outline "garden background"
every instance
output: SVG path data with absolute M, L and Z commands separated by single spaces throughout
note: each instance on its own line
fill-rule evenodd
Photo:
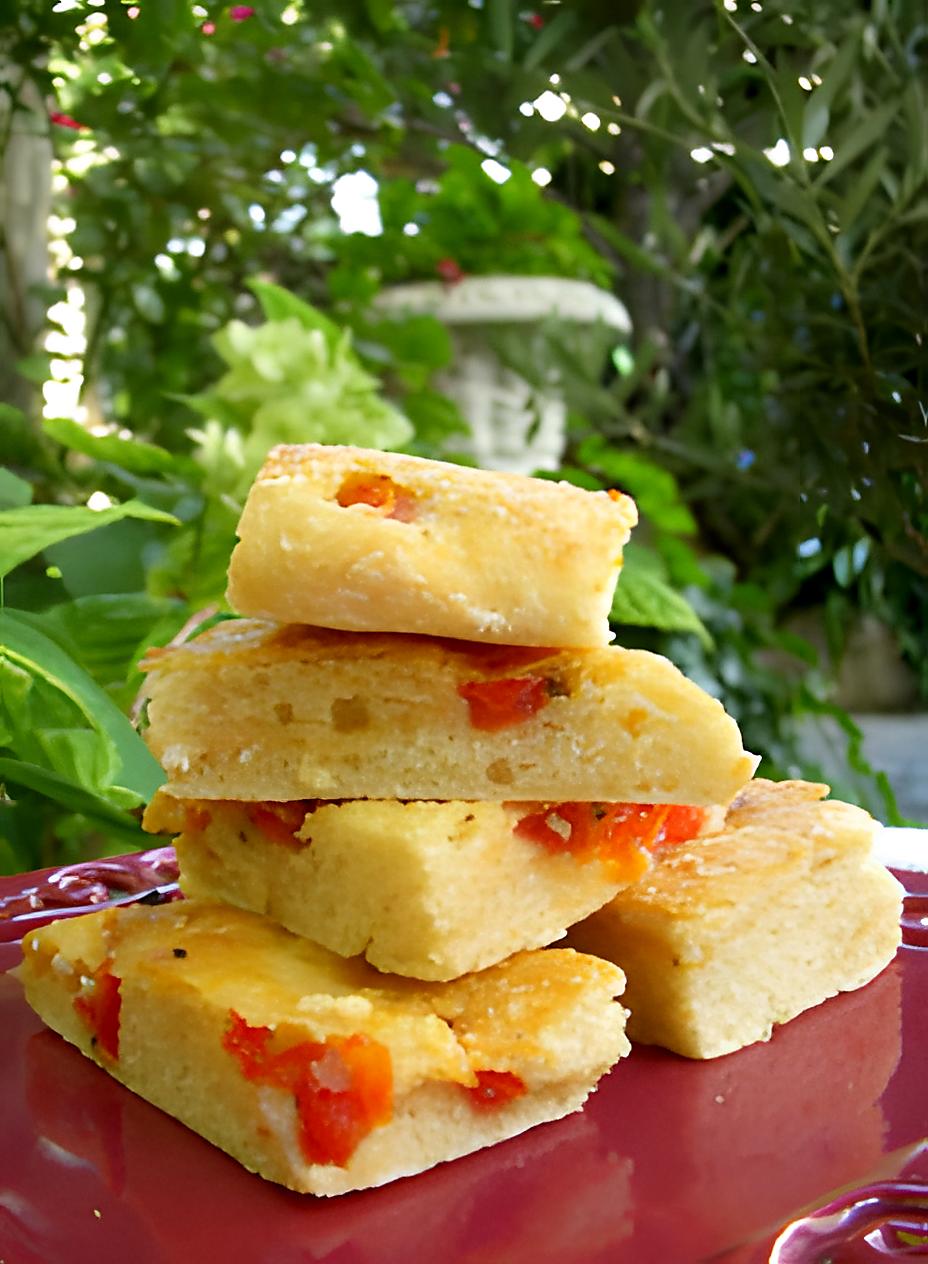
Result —
M 484 276 L 559 277 L 590 283 L 622 299 L 632 330 L 554 318 L 484 320 L 477 331 L 503 381 L 523 383 L 538 426 L 552 396 L 566 406 L 567 443 L 551 476 L 631 491 L 642 512 L 612 613 L 619 642 L 660 650 L 725 702 L 770 776 L 822 777 L 887 822 L 901 819 L 888 780 L 866 762 L 850 708 L 923 709 L 928 686 L 928 399 L 924 347 L 928 332 L 928 33 L 922 0 L 873 0 L 867 4 L 749 0 L 513 4 L 511 0 L 360 0 L 222 5 L 173 0 L 0 0 L 0 572 L 5 587 L 0 636 L 0 873 L 144 845 L 138 811 L 161 777 L 133 727 L 143 651 L 223 615 L 224 572 L 244 491 L 266 449 L 277 441 L 352 442 L 468 461 L 473 438 L 447 383 L 462 342 L 440 313 L 404 314 L 382 297 L 400 283 L 429 282 L 442 299 Z

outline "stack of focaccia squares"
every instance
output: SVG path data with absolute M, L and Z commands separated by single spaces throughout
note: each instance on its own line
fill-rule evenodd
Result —
M 861 819 L 808 814 L 838 807 L 773 787 L 739 798 L 755 766 L 723 708 L 660 656 L 609 646 L 608 608 L 636 509 L 626 496 L 359 449 L 308 446 L 274 450 L 250 493 L 230 569 L 230 604 L 247 617 L 220 623 L 191 642 L 149 655 L 149 741 L 170 779 L 148 810 L 146 828 L 176 832 L 184 901 L 165 907 L 110 910 L 57 923 L 27 939 L 23 972 L 30 1001 L 46 1021 L 124 1082 L 267 1178 L 325 1195 L 379 1184 L 477 1149 L 578 1108 L 606 1070 L 628 1051 L 619 963 L 637 976 L 640 1038 L 674 1045 L 679 1027 L 697 1033 L 682 1051 L 704 1057 L 764 1036 L 764 1027 L 876 973 L 889 951 L 895 884 L 867 861 Z M 792 938 L 786 962 L 795 974 L 809 901 L 792 856 L 839 873 L 845 931 L 874 923 L 862 951 L 806 971 L 789 1000 L 754 992 L 778 947 L 737 923 L 757 917 L 754 881 L 765 883 L 767 929 Z M 688 970 L 689 993 L 667 991 L 673 976 L 725 943 L 720 972 L 739 975 L 738 935 L 751 944 L 752 962 L 729 993 L 714 975 Z M 573 925 L 599 956 L 550 946 Z M 727 1036 L 702 1035 L 703 1011 Z M 691 934 L 677 950 L 680 919 Z

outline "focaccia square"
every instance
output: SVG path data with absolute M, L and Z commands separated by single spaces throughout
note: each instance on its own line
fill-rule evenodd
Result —
M 590 492 L 566 483 L 464 467 L 400 454 L 336 446 L 306 445 L 274 448 L 250 491 L 238 529 L 240 539 L 230 563 L 228 598 L 234 610 L 284 623 L 304 623 L 345 630 L 408 632 L 506 644 L 577 646 L 606 645 L 611 639 L 608 616 L 626 542 L 638 516 L 632 499 L 619 493 Z
M 183 646 L 150 652 L 144 665 L 148 673 L 148 741 L 178 796 L 268 801 L 359 798 L 645 802 L 684 805 L 728 804 L 749 778 L 757 761 L 744 751 L 737 725 L 714 700 L 660 655 L 614 647 L 584 650 L 509 648 L 412 636 L 339 632 L 245 619 L 223 622 Z
M 621 970 L 568 950 L 517 954 L 502 965 L 450 984 L 420 984 L 379 974 L 359 959 L 347 961 L 255 914 L 208 903 L 182 901 L 154 908 L 122 907 L 57 921 L 26 936 L 20 973 L 28 1001 L 46 1023 L 135 1092 L 191 1127 L 253 1171 L 298 1191 L 329 1195 L 382 1184 L 490 1144 L 578 1109 L 603 1073 L 628 1051 L 622 1007 L 614 1001 L 624 985 Z
M 871 855 L 875 823 L 864 810 L 838 801 L 821 801 L 829 787 L 799 782 L 775 783 L 759 780 L 749 785 L 730 809 L 723 832 L 680 846 L 659 859 L 641 883 L 628 888 L 570 932 L 571 945 L 619 964 L 628 977 L 629 1034 L 634 1041 L 661 1045 L 692 1058 L 713 1058 L 770 1037 L 774 1027 L 836 994 L 862 987 L 889 963 L 899 946 L 902 887 Z
M 144 827 L 154 832 L 175 832 L 181 887 L 187 896 L 223 901 L 264 915 L 344 956 L 362 955 L 380 970 L 427 980 L 446 980 L 490 966 L 521 950 L 543 947 L 563 937 L 567 927 L 587 916 L 648 869 L 653 853 L 706 829 L 708 809 L 580 803 L 564 804 L 372 800 L 265 803 L 182 799 L 160 790 L 145 814 Z

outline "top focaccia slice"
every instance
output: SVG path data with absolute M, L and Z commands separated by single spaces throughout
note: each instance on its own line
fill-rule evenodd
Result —
M 351 798 L 469 800 L 603 801 L 695 805 L 727 804 L 748 780 L 757 761 L 744 751 L 737 726 L 720 705 L 664 658 L 647 652 L 611 647 L 584 650 L 516 649 L 401 635 L 350 633 L 242 619 L 223 622 L 182 647 L 152 651 L 146 661 L 149 695 L 147 740 L 180 797 L 269 801 Z
M 307 445 L 274 448 L 251 489 L 238 529 L 240 539 L 230 564 L 228 598 L 233 608 L 245 615 L 346 630 L 407 632 L 513 645 L 600 646 L 611 641 L 608 616 L 625 544 L 638 517 L 633 500 L 617 492 L 590 492 L 568 484 L 354 447 Z

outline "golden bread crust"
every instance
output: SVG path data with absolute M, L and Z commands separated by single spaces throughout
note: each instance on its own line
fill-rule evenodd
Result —
M 326 1194 L 383 1183 L 495 1141 L 579 1106 L 604 1071 L 628 1050 L 622 1008 L 613 1001 L 625 982 L 617 968 L 567 950 L 518 956 L 461 984 L 423 985 L 379 974 L 361 961 L 346 961 L 256 915 L 204 902 L 184 901 L 167 907 L 111 909 L 54 923 L 27 936 L 20 973 L 28 1000 L 49 1025 L 142 1096 L 172 1114 L 264 1176 L 301 1190 Z M 286 1046 L 361 1035 L 387 1048 L 392 1069 L 394 1118 L 368 1134 L 345 1165 L 310 1163 L 296 1145 L 294 1106 L 287 1092 L 251 1082 L 223 1043 L 233 1011 L 253 1027 L 269 1027 Z M 103 964 L 120 981 L 119 1046 L 116 1060 L 103 1056 L 73 1004 L 94 971 Z M 523 1097 L 488 1114 L 473 1107 L 461 1089 L 476 1086 L 478 1070 L 517 1074 L 527 1087 Z
M 459 466 L 401 454 L 336 446 L 280 446 L 270 453 L 251 490 L 239 526 L 240 541 L 230 561 L 228 601 L 239 612 L 284 623 L 304 623 L 357 631 L 399 631 L 507 644 L 606 645 L 611 638 L 608 615 L 625 544 L 638 517 L 633 501 L 625 495 L 585 491 L 569 484 Z M 339 502 L 342 489 L 366 478 L 389 480 L 414 507 L 400 518 L 390 517 L 385 506 Z M 487 539 L 493 540 L 493 565 L 487 565 Z
M 648 802 L 704 805 L 729 802 L 748 780 L 757 760 L 744 751 L 737 726 L 719 704 L 659 655 L 613 647 L 584 650 L 517 650 L 403 635 L 343 633 L 242 619 L 221 623 L 191 642 L 147 656 L 150 726 L 145 736 L 178 794 L 190 797 L 267 800 L 369 798 Z M 459 689 L 525 677 L 538 682 L 542 706 L 508 726 L 491 731 L 473 726 L 470 705 Z
M 865 811 L 838 801 L 820 801 L 825 787 L 788 782 L 781 792 L 774 783 L 760 781 L 733 804 L 722 832 L 681 846 L 660 859 L 640 883 L 627 889 L 569 933 L 568 943 L 620 964 L 628 976 L 629 1033 L 634 1041 L 660 1044 L 692 1058 L 715 1057 L 770 1036 L 773 1028 L 837 993 L 861 987 L 889 964 L 900 941 L 901 887 L 871 856 L 875 824 Z

